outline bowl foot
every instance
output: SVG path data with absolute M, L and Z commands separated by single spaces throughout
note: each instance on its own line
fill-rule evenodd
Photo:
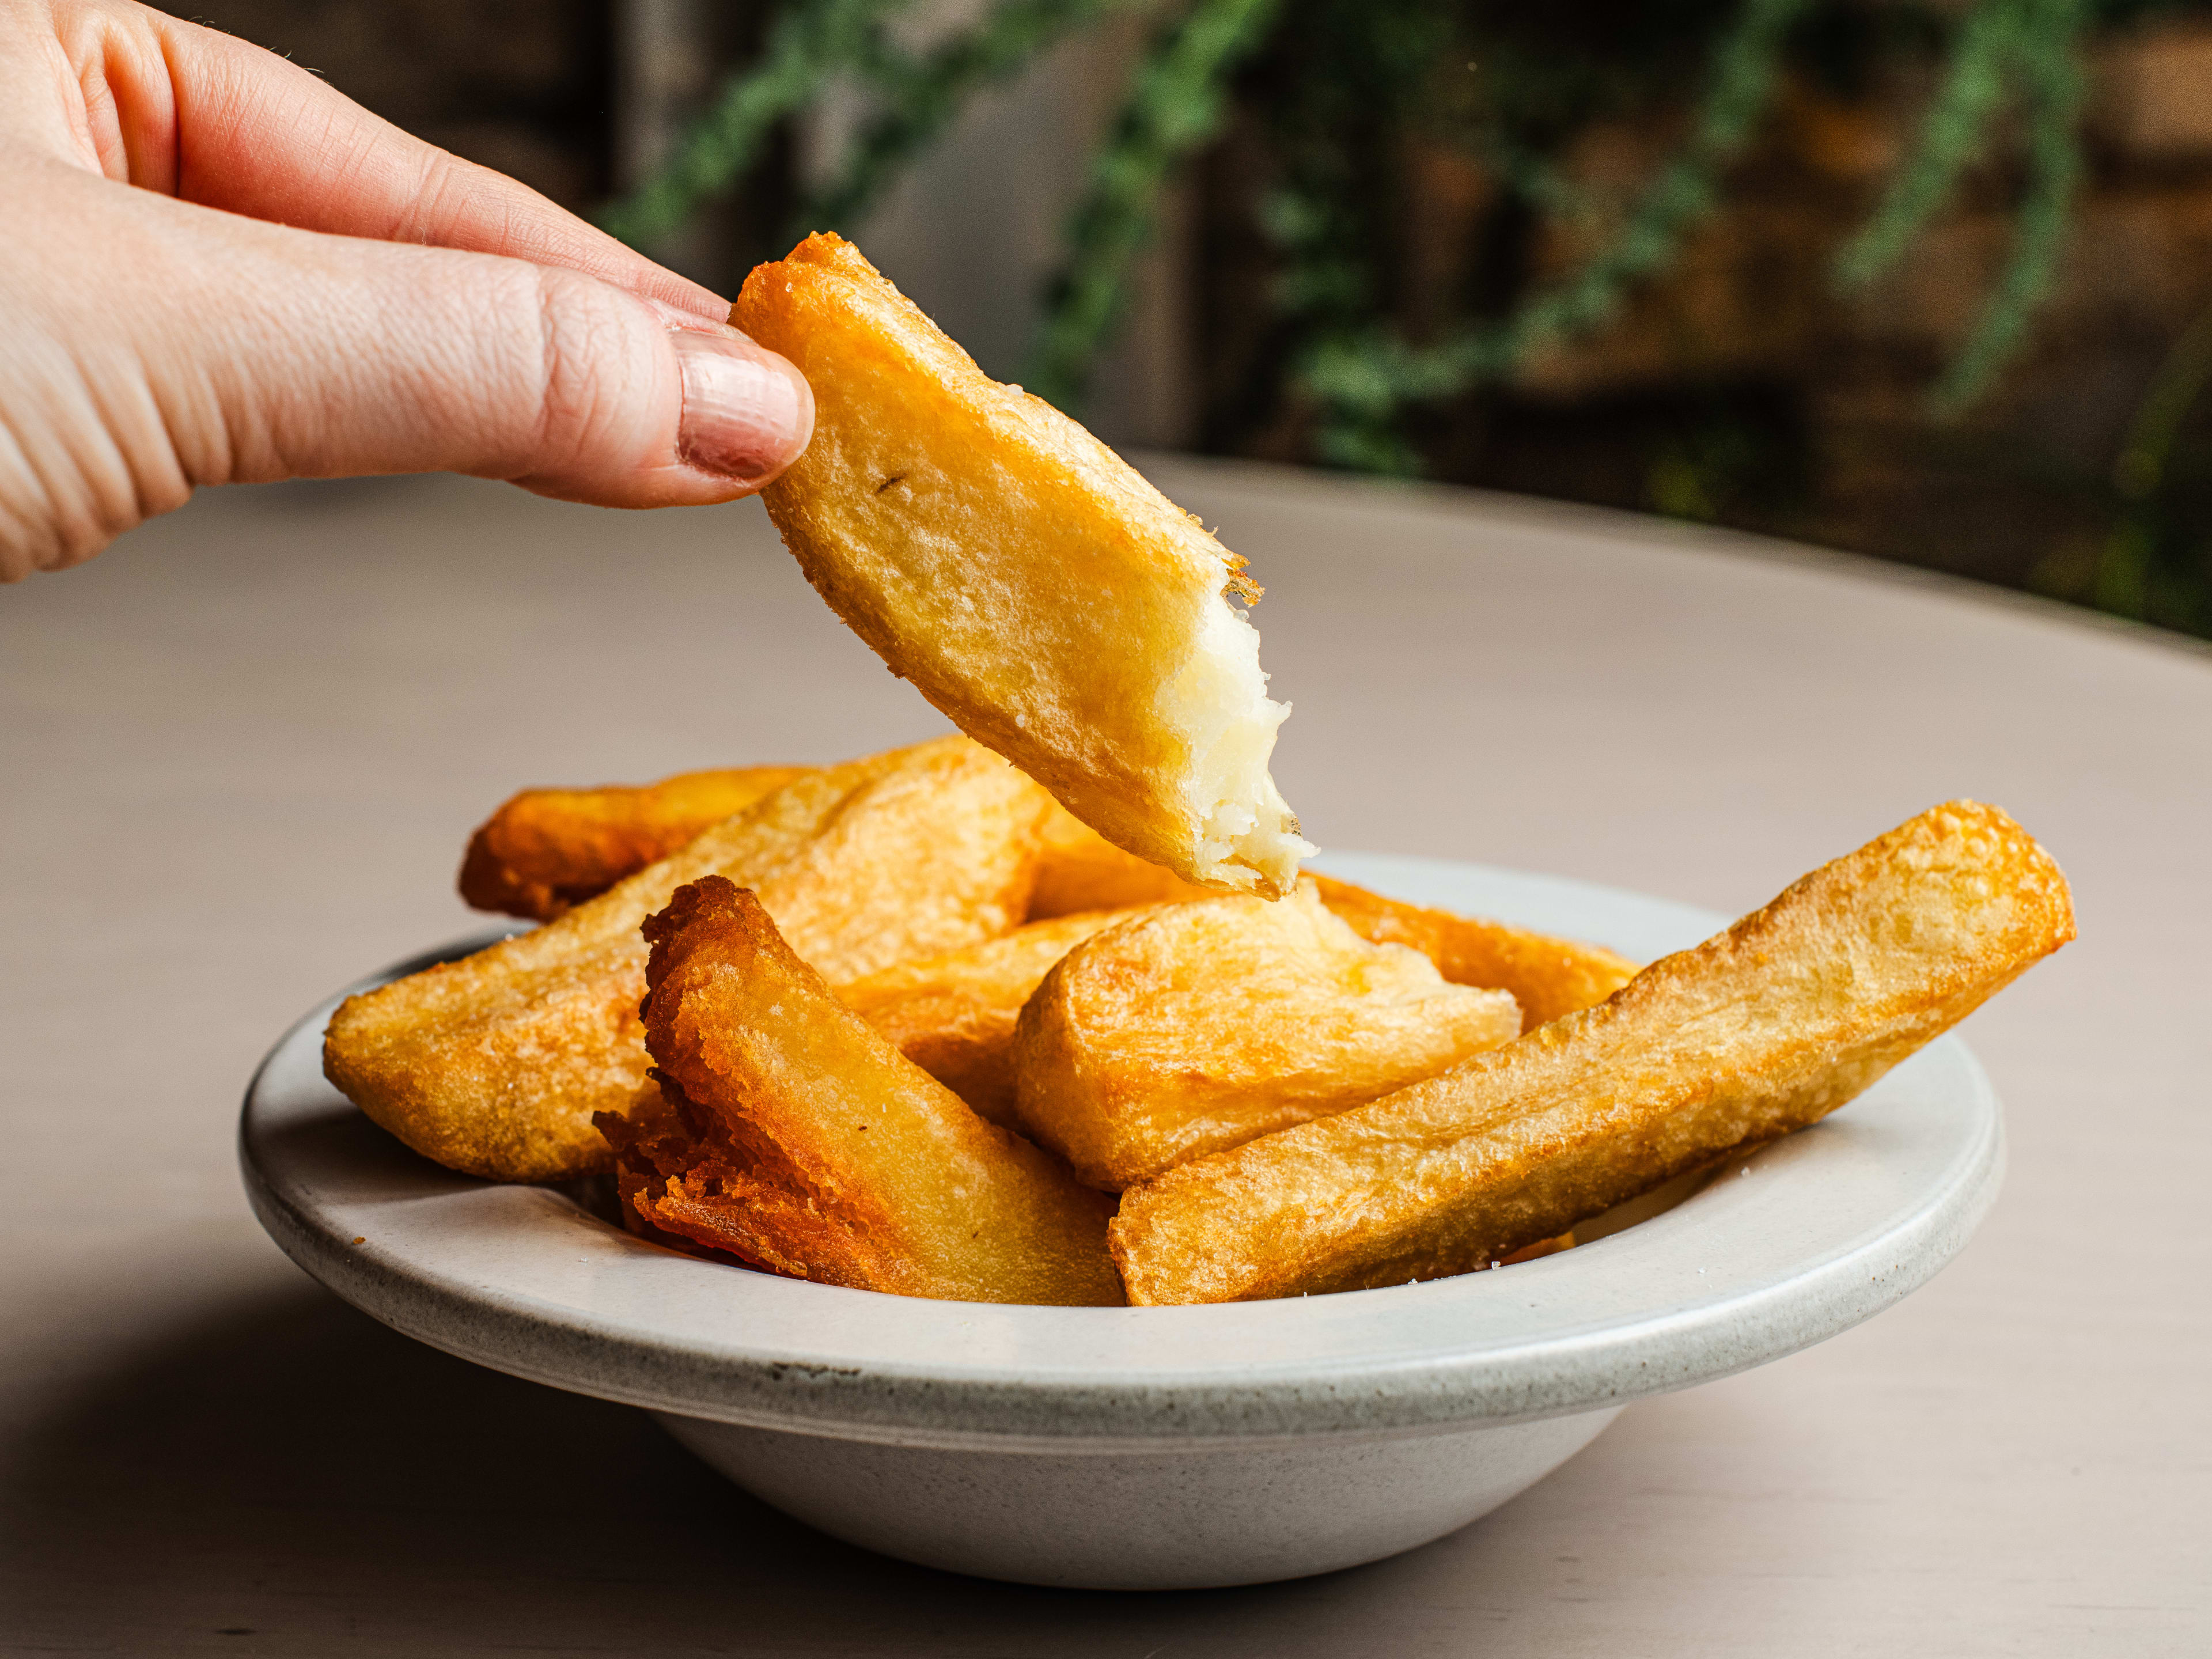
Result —
M 1382 1438 L 1323 1436 L 1291 1441 L 1097 1451 L 893 1446 L 655 1414 L 685 1447 L 763 1500 L 830 1535 L 903 1560 L 985 1577 L 1074 1589 L 1163 1589 L 1219 1587 L 1306 1577 L 1382 1559 L 1442 1537 L 1504 1504 L 1580 1450 L 1620 1413 L 1617 1407 L 1571 1417 Z

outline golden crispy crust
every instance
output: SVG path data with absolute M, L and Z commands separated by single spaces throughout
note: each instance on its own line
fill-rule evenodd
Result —
M 1047 796 L 1002 761 L 964 738 L 953 738 L 806 775 L 546 927 L 347 1000 L 327 1028 L 325 1073 L 373 1119 L 421 1153 L 468 1173 L 512 1181 L 559 1178 L 606 1169 L 609 1153 L 591 1115 L 626 1104 L 642 1082 L 647 1062 L 636 1006 L 644 992 L 646 950 L 637 928 L 680 884 L 713 872 L 755 885 L 796 950 L 836 978 L 856 978 L 908 957 L 943 951 L 1009 931 L 1026 908 Z
M 457 884 L 462 898 L 473 908 L 548 921 L 653 863 L 676 852 L 700 834 L 814 769 L 780 765 L 699 771 L 674 775 L 651 785 L 524 790 L 511 798 L 471 835 Z
M 1019 1122 L 1036 1140 L 1062 1154 L 1085 1182 L 1113 1192 L 1157 1176 L 1180 1163 L 1370 1101 L 1517 1036 L 1520 1013 L 1508 994 L 1447 985 L 1425 956 L 1400 945 L 1370 945 L 1322 906 L 1310 882 L 1285 901 L 1219 896 L 1145 910 L 1079 945 L 1048 974 L 1022 1010 L 1012 1048 Z
M 1504 924 L 1407 904 L 1328 877 L 1312 874 L 1323 902 L 1369 942 L 1405 945 L 1426 955 L 1449 982 L 1509 991 L 1521 1006 L 1524 1031 L 1604 1000 L 1634 977 L 1638 965 L 1604 947 L 1552 937 Z
M 688 772 L 650 785 L 525 790 L 510 799 L 471 838 L 458 884 L 464 900 L 477 908 L 547 921 L 681 848 L 708 829 L 815 768 L 761 766 Z M 1054 802 L 1045 831 L 1029 921 L 1203 896 L 1207 890 L 1110 843 Z M 1360 890 L 1335 883 L 1348 893 L 1372 899 Z
M 645 1221 L 785 1274 L 853 1287 L 945 1299 L 1085 1305 L 1119 1304 L 1122 1298 L 1103 1241 L 1109 1206 L 1019 1137 L 982 1120 L 835 998 L 823 978 L 787 947 L 755 895 L 713 876 L 682 888 L 644 929 L 652 945 L 644 1023 L 665 1105 L 599 1120 L 621 1158 L 629 1201 Z
M 817 419 L 808 450 L 762 497 L 808 579 L 845 623 L 964 732 L 1012 760 L 1108 839 L 1202 885 L 1283 893 L 1307 848 L 1266 773 L 1276 725 L 1286 710 L 1266 700 L 1249 627 L 1224 601 L 1224 589 L 1256 598 L 1234 557 L 1111 451 L 1044 401 L 992 380 L 848 243 L 821 234 L 750 274 L 731 316 L 736 326 L 797 362 L 815 390 Z
M 1798 1129 L 1840 1106 L 2075 933 L 2068 884 L 2050 856 L 2001 811 L 1963 800 L 1937 808 L 1798 881 L 1770 904 L 1700 946 L 1657 962 L 1605 1004 L 1552 1022 L 1500 1048 L 1369 1105 L 1183 1166 L 1126 1195 L 1111 1233 L 1132 1301 L 1141 1304 L 1210 1302 L 1318 1293 L 1460 1273 L 1500 1257 L 1723 1153 Z
M 1063 916 L 1025 926 L 1009 934 L 958 951 L 902 963 L 836 988 L 838 999 L 990 1122 L 1015 1127 L 1012 1039 L 1022 1007 L 1060 958 L 1085 939 L 1128 915 L 1127 910 Z
M 1142 905 L 1206 896 L 1210 890 L 1186 881 L 1169 869 L 1116 847 L 1056 803 L 1047 825 L 1029 920 L 1037 921 L 1070 915 L 1126 909 Z

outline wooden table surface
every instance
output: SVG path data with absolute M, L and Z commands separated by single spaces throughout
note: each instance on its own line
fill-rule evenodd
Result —
M 633 1411 L 510 1380 L 416 1346 L 339 1304 L 288 1265 L 248 1216 L 233 1162 L 233 1115 L 256 1059 L 296 1014 L 337 985 L 464 927 L 451 878 L 466 830 L 512 788 L 768 759 L 824 760 L 921 738 L 941 723 L 828 616 L 752 507 L 631 516 L 550 504 L 499 486 L 442 478 L 216 492 L 89 565 L 0 593 L 0 1115 L 14 1196 L 0 1216 L 0 1646 L 9 1652 L 437 1654 L 493 1650 L 820 1656 L 1721 1656 L 2203 1654 L 2210 1645 L 2211 1175 L 2212 656 L 2051 610 L 1745 540 L 1481 496 L 1169 465 L 1163 482 L 1254 562 L 1274 690 L 1294 702 L 1275 773 L 1322 845 L 1449 855 L 1570 874 L 1736 911 L 1936 800 L 1964 794 L 2001 803 L 2045 841 L 2075 882 L 2082 937 L 1965 1027 L 2009 1105 L 2012 1169 L 1996 1211 L 1958 1262 L 1898 1309 L 1820 1347 L 1739 1377 L 1640 1405 L 1559 1474 L 1465 1532 L 1389 1563 L 1291 1585 L 1163 1596 L 1060 1593 L 969 1581 L 880 1559 L 805 1531 L 719 1481 Z

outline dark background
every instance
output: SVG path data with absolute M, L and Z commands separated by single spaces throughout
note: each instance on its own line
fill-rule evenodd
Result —
M 1848 0 L 1793 50 L 1788 78 L 1751 151 L 1728 172 L 1723 204 L 1607 327 L 1540 356 L 1508 385 L 1426 414 L 1414 433 L 1428 477 L 1758 529 L 2041 592 L 2197 633 L 2212 634 L 2212 421 L 2185 421 L 2156 493 L 2129 495 L 2114 471 L 2154 377 L 2212 299 L 2212 16 L 2188 7 L 2115 13 L 2089 35 L 2084 178 L 2056 283 L 2019 356 L 1961 418 L 1936 418 L 1927 396 L 2003 268 L 2021 185 L 2011 149 L 1995 143 L 1898 270 L 1867 292 L 1844 296 L 1832 276 L 1837 249 L 1864 220 L 1911 143 L 1941 62 L 1928 37 L 1944 11 Z M 635 111 L 625 112 L 624 54 L 637 23 L 602 0 L 222 0 L 203 20 L 286 54 L 405 128 L 524 180 L 580 211 L 602 205 L 638 173 Z M 1585 220 L 1532 228 L 1498 213 L 1496 179 L 1465 151 L 1413 132 L 1388 132 L 1376 234 L 1390 240 L 1388 291 L 1371 302 L 1414 337 L 1490 288 L 1568 266 L 1677 140 L 1700 63 L 1668 5 L 1562 1 L 1555 27 L 1613 32 L 1650 84 L 1578 121 L 1559 160 L 1592 205 Z M 1169 418 L 1122 436 L 1212 453 L 1313 461 L 1312 423 L 1269 357 L 1270 252 L 1252 228 L 1272 165 L 1261 118 L 1242 106 L 1198 161 L 1178 198 L 1176 378 Z M 679 263 L 729 290 L 791 210 L 793 145 L 786 136 Z M 693 108 L 756 49 L 770 8 L 738 4 L 689 14 Z M 982 248 L 975 280 L 1035 285 L 1033 272 L 994 272 Z M 1265 97 L 1266 60 L 1246 76 L 1246 106 Z

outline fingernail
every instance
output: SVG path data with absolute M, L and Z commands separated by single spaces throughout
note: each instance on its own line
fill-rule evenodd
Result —
M 756 488 L 770 481 L 802 453 L 813 428 L 813 399 L 805 380 L 788 362 L 762 349 L 732 328 L 715 331 L 685 329 L 672 334 L 682 375 L 683 399 L 677 445 L 682 459 L 696 468 Z

